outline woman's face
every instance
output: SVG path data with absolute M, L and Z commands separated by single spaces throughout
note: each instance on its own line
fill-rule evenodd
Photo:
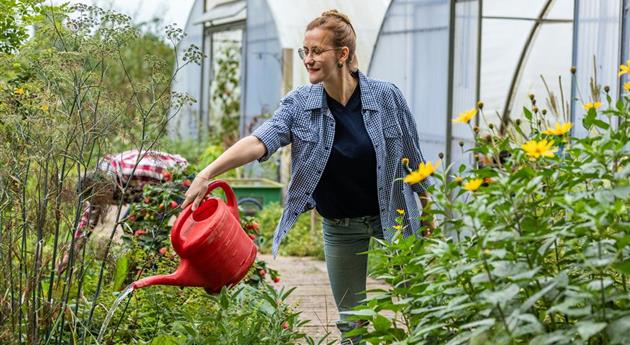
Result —
M 309 54 L 305 56 L 304 63 L 307 70 L 310 82 L 314 84 L 326 81 L 338 70 L 337 66 L 339 49 L 337 49 L 332 45 L 331 32 L 326 29 L 315 28 L 305 33 L 303 49 Z

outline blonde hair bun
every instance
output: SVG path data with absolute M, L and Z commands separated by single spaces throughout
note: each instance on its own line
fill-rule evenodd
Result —
M 352 25 L 348 16 L 340 12 L 336 9 L 331 9 L 326 11 L 322 12 L 321 16 L 324 17 L 336 17 L 338 18 L 347 24 L 351 26 L 353 26 Z

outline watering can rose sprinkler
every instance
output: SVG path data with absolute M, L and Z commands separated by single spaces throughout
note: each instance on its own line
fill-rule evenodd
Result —
M 174 285 L 179 286 L 202 287 L 209 293 L 217 293 L 225 286 L 231 286 L 236 284 L 244 278 L 255 259 L 257 252 L 256 246 L 241 227 L 239 213 L 234 192 L 224 180 L 217 180 L 209 183 L 206 197 L 215 189 L 220 187 L 225 193 L 227 200 L 227 204 L 221 199 L 212 197 L 205 199 L 195 211 L 191 210 L 192 204 L 187 206 L 176 219 L 171 234 L 171 241 L 175 251 L 181 259 L 179 266 L 173 274 L 153 276 L 141 279 L 132 283 L 133 290 L 152 285 Z

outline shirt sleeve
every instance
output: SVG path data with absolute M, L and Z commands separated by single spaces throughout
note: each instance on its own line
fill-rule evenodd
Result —
M 398 107 L 399 117 L 402 133 L 403 131 L 403 155 L 409 159 L 409 167 L 416 170 L 420 163 L 425 163 L 425 161 L 420 146 L 416 122 L 400 89 L 392 83 L 394 91 L 394 96 Z M 414 192 L 419 193 L 432 185 L 431 177 L 427 177 L 425 180 L 411 186 Z
M 281 147 L 288 145 L 291 139 L 290 132 L 293 114 L 297 111 L 297 103 L 293 92 L 290 93 L 282 99 L 281 99 L 279 108 L 275 111 L 272 117 L 261 124 L 252 134 L 262 142 L 266 148 L 266 153 L 258 159 L 259 162 L 263 162 L 267 160 Z

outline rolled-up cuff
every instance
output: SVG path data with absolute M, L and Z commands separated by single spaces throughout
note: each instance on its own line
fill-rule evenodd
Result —
M 267 160 L 279 149 L 280 145 L 277 134 L 275 130 L 269 121 L 264 123 L 254 131 L 251 135 L 259 139 L 264 145 L 266 149 L 266 153 L 261 157 L 257 160 L 261 163 Z

